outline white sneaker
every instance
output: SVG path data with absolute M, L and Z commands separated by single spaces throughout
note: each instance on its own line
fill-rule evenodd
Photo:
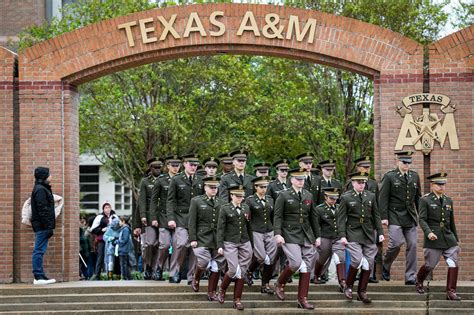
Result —
M 34 280 L 33 284 L 36 285 L 43 285 L 55 283 L 57 281 L 54 279 L 34 279 Z

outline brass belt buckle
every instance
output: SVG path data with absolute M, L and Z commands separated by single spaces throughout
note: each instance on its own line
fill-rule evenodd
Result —
M 443 228 L 444 226 L 444 222 L 440 222 L 440 227 Z
M 300 218 L 299 223 L 303 223 L 304 219 L 303 221 L 303 218 Z
M 363 224 L 364 223 L 364 219 L 362 218 L 360 218 L 360 223 Z

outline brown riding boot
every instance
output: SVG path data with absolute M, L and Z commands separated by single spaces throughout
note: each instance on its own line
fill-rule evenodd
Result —
M 364 304 L 368 304 L 372 302 L 370 298 L 367 295 L 367 288 L 369 281 L 370 276 L 371 274 L 371 270 L 365 270 L 361 270 L 360 278 L 358 286 L 358 300 L 362 301 Z
M 343 293 L 346 285 L 345 274 L 345 263 L 340 263 L 336 265 L 336 268 L 339 285 L 339 290 L 342 294 Z
M 320 279 L 322 271 L 324 267 L 324 264 L 320 264 L 319 262 L 316 262 L 314 270 L 314 283 L 317 284 L 323 284 L 327 282 L 325 281 Z
M 348 275 L 346 281 L 346 286 L 344 290 L 344 294 L 347 299 L 352 300 L 353 298 L 352 290 L 355 279 L 357 275 L 358 269 L 350 265 Z
M 285 300 L 286 296 L 285 295 L 284 288 L 287 282 L 291 277 L 293 273 L 293 271 L 288 267 L 290 266 L 286 266 L 284 270 L 281 272 L 279 277 L 276 283 L 275 284 L 275 295 L 276 293 L 278 299 L 281 300 Z
M 461 297 L 457 296 L 456 292 L 458 273 L 458 267 L 453 267 L 455 268 L 448 268 L 447 282 L 446 289 L 446 298 L 447 300 L 456 301 L 461 301 Z
M 219 278 L 219 272 L 211 272 L 209 277 L 208 284 L 208 296 L 207 294 L 208 299 L 210 302 L 218 300 L 216 292 Z
M 194 277 L 193 277 L 191 285 L 192 289 L 194 292 L 198 292 L 199 291 L 199 287 L 201 276 L 204 271 L 205 270 L 196 266 L 194 273 Z
M 310 273 L 308 272 L 306 273 L 300 273 L 299 277 L 298 294 L 298 308 L 309 309 L 314 309 L 314 305 L 310 304 L 307 299 L 308 295 L 309 288 L 310 282 Z
M 424 294 L 425 292 L 423 285 L 423 283 L 429 273 L 430 273 L 431 269 L 425 265 L 422 265 L 417 274 L 416 279 L 415 285 L 416 291 L 420 294 Z
M 265 265 L 265 263 L 263 267 L 262 280 L 261 293 L 266 293 L 272 295 L 274 294 L 274 290 L 271 288 L 269 284 L 273 273 L 273 264 L 271 265 Z
M 220 286 L 218 296 L 218 300 L 220 304 L 224 303 L 225 299 L 225 294 L 228 287 L 231 281 L 231 279 L 228 274 L 227 272 L 226 272 Z
M 244 307 L 242 303 L 241 304 L 241 300 L 244 284 L 244 280 L 242 279 L 236 279 L 234 287 L 234 293 L 233 308 L 239 310 L 244 310 Z

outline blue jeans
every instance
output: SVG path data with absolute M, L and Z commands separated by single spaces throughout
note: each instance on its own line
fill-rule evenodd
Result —
M 45 276 L 43 268 L 43 258 L 48 246 L 49 239 L 53 234 L 53 230 L 43 230 L 35 232 L 35 239 L 34 248 L 32 254 L 32 271 L 35 277 L 36 278 Z

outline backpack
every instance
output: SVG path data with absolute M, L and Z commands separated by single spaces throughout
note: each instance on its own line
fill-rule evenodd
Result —
M 31 206 L 31 197 L 25 201 L 23 205 L 21 214 L 22 216 L 22 223 L 26 225 L 31 226 L 32 209 Z M 55 207 L 55 213 L 56 219 L 59 215 L 64 205 L 64 201 L 62 197 L 58 195 L 54 194 L 53 195 Z

